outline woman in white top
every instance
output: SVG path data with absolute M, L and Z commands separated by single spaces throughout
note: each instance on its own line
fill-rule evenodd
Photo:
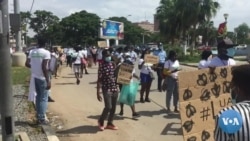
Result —
M 198 69 L 202 69 L 209 68 L 208 66 L 209 66 L 210 61 L 212 58 L 212 52 L 207 50 L 204 50 L 201 55 L 201 61 L 199 62 Z
M 78 86 L 80 84 L 80 80 L 79 77 L 80 79 L 81 65 L 81 61 L 83 57 L 82 53 L 80 52 L 80 48 L 75 48 L 76 52 L 75 54 L 74 52 L 74 57 L 72 61 L 73 63 L 73 70 L 75 74 L 75 76 L 77 80 L 76 82 Z
M 139 61 L 139 65 L 140 73 L 141 83 L 140 98 L 140 102 L 142 103 L 146 102 L 150 102 L 149 95 L 152 82 L 153 78 L 152 80 L 150 73 L 154 72 L 153 71 L 151 67 L 151 66 L 146 65 L 144 61 L 144 58 L 145 54 L 150 54 L 149 48 L 148 50 L 147 48 L 144 52 L 143 54 L 142 52 L 141 59 Z M 144 100 L 144 95 L 145 91 L 146 93 L 145 99 Z
M 170 111 L 170 102 L 173 94 L 173 100 L 174 108 L 175 106 L 174 112 L 178 113 L 178 106 L 177 106 L 179 98 L 178 87 L 178 72 L 181 70 L 180 67 L 179 61 L 177 59 L 177 53 L 174 51 L 170 51 L 168 57 L 168 58 L 164 65 L 164 69 L 166 69 L 167 70 L 169 75 L 166 78 L 166 91 L 167 89 L 166 96 L 166 106 L 169 113 Z

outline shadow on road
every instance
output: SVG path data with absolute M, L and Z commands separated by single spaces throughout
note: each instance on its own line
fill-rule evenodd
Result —
M 164 109 L 162 109 L 158 111 L 138 111 L 139 114 L 143 116 L 145 116 L 152 117 L 157 115 L 166 114 L 166 110 Z
M 172 123 L 168 123 L 161 133 L 161 135 L 183 135 L 183 133 L 181 127 L 181 123 L 177 123 L 173 122 Z
M 114 118 L 114 120 L 121 120 L 128 119 L 137 121 L 138 119 L 130 117 L 123 116 L 115 115 Z M 86 117 L 88 118 L 98 120 L 100 117 L 100 115 L 92 115 L 90 116 Z
M 63 76 L 60 78 L 74 78 L 76 77 L 70 76 Z
M 57 83 L 54 85 L 76 85 L 76 83 L 71 83 L 73 82 L 69 83 Z
M 73 128 L 65 130 L 59 131 L 58 130 L 57 134 L 96 134 L 99 130 L 97 126 L 87 125 L 83 125 L 85 126 L 80 126 Z
M 171 119 L 180 119 L 180 114 L 174 113 L 169 113 L 163 117 L 166 117 L 164 118 Z
M 93 82 L 89 82 L 89 84 L 97 84 L 97 81 Z

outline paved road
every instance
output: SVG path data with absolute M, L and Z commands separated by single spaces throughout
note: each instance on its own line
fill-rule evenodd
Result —
M 74 76 L 69 68 L 64 68 L 62 72 L 61 78 L 53 80 L 52 97 L 57 101 L 54 103 L 50 103 L 49 107 L 49 111 L 56 113 L 59 117 L 63 118 L 64 124 L 64 128 L 59 132 L 58 132 L 60 140 L 65 141 L 140 141 L 152 141 L 150 140 L 163 141 L 169 140 L 178 141 L 182 141 L 183 139 L 180 128 L 180 120 L 178 114 L 166 114 L 165 107 L 165 93 L 156 92 L 156 81 L 154 81 L 150 97 L 153 102 L 142 104 L 138 102 L 136 104 L 136 109 L 142 116 L 137 120 L 132 119 L 132 114 L 130 108 L 127 106 L 124 107 L 125 112 L 123 117 L 116 116 L 114 123 L 119 127 L 119 130 L 115 131 L 106 130 L 102 132 L 99 131 L 97 127 L 97 119 L 98 119 L 103 107 L 103 103 L 98 102 L 96 98 L 96 86 L 95 82 L 97 78 L 97 66 L 89 70 L 90 74 L 83 77 L 80 85 L 76 85 L 75 82 Z M 183 71 L 198 70 L 194 68 L 183 66 Z M 119 113 L 120 108 L 118 105 L 115 113 Z

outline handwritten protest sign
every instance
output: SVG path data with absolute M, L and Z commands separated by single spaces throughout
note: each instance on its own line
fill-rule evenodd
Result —
M 130 84 L 130 79 L 131 81 L 132 74 L 134 67 L 135 66 L 131 65 L 123 63 L 122 65 L 121 63 L 118 74 L 117 82 L 121 84 Z
M 107 42 L 105 41 L 98 41 L 98 47 L 105 48 L 107 47 Z
M 183 131 L 184 141 L 214 141 L 213 135 L 214 137 L 215 122 L 215 118 L 219 111 L 224 108 L 232 105 L 230 82 L 232 77 L 231 74 L 231 67 L 224 67 L 215 69 L 214 73 L 210 73 L 209 69 L 200 70 L 189 72 L 179 72 L 179 92 L 180 110 L 182 126 Z
M 145 62 L 145 63 L 150 64 L 158 64 L 159 63 L 159 59 L 158 56 L 154 56 L 154 55 L 147 54 L 147 56 L 146 54 L 144 58 Z

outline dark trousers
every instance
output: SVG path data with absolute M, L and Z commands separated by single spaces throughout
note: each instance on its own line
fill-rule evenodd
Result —
M 118 92 L 103 92 L 103 97 L 105 106 L 103 110 L 102 114 L 99 120 L 99 121 L 103 122 L 108 116 L 108 123 L 112 123 L 113 122 L 114 114 L 115 116 L 116 106 L 117 102 Z
M 160 90 L 161 92 L 162 88 L 161 89 L 162 85 L 163 77 L 162 76 L 164 65 L 165 64 L 161 63 L 158 65 L 157 71 L 158 81 L 157 87 L 159 91 Z
M 71 56 L 66 56 L 67 62 L 67 66 L 71 66 Z

